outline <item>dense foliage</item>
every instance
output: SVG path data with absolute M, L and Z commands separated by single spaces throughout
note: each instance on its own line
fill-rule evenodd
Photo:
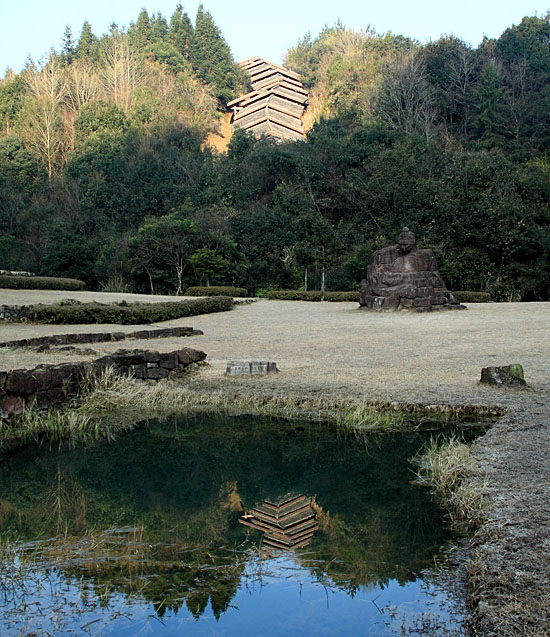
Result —
M 0 275 L 0 288 L 13 289 L 37 289 L 60 290 L 84 290 L 85 286 L 84 282 L 80 280 L 57 277 L 21 276 Z
M 228 286 L 212 286 L 208 287 L 200 286 L 191 286 L 186 289 L 185 294 L 189 296 L 219 296 L 242 297 L 246 297 L 248 294 L 247 289 Z
M 235 133 L 225 153 L 215 153 L 205 142 L 229 99 L 248 88 L 210 14 L 200 6 L 194 25 L 179 5 L 170 20 L 142 11 L 126 32 L 113 25 L 109 33 L 97 39 L 86 22 L 76 43 L 66 30 L 61 53 L 52 52 L 42 65 L 30 64 L 19 74 L 8 72 L 0 83 L 0 268 L 82 279 L 90 287 L 180 294 L 188 285 L 233 285 L 255 292 L 257 288 L 318 289 L 324 279 L 328 289 L 356 290 L 372 251 L 394 241 L 403 224 L 415 231 L 420 246 L 434 249 L 449 289 L 489 292 L 494 300 L 550 300 L 550 50 L 550 16 L 528 17 L 475 49 L 455 37 L 445 36 L 426 45 L 392 34 L 377 35 L 371 28 L 356 33 L 337 23 L 314 38 L 307 36 L 288 52 L 286 65 L 300 72 L 311 93 L 307 143 L 277 144 Z
M 201 299 L 159 303 L 110 304 L 94 303 L 80 303 L 76 302 L 29 306 L 26 314 L 29 319 L 36 323 L 67 324 L 102 324 L 137 325 L 163 321 L 202 314 L 232 310 L 233 302 L 230 297 L 210 297 Z
M 329 302 L 359 302 L 358 292 L 354 291 L 338 291 L 326 292 L 323 299 L 321 291 L 311 290 L 307 291 L 299 290 L 272 290 L 266 293 L 267 298 L 274 300 L 287 300 L 310 301 L 319 301 L 323 300 Z

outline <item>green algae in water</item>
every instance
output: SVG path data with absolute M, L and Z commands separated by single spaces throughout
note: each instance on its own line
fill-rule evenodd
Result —
M 0 622 L 6 634 L 24 632 L 87 632 L 130 636 L 146 629 L 155 634 L 207 633 L 290 634 L 393 634 L 417 628 L 419 623 L 436 622 L 438 634 L 461 634 L 460 617 L 448 613 L 453 601 L 427 571 L 451 536 L 427 490 L 409 484 L 414 475 L 409 461 L 428 439 L 416 434 L 384 436 L 369 446 L 328 426 L 207 416 L 152 424 L 113 443 L 69 451 L 28 450 L 6 456 L 0 464 L 0 534 L 19 539 L 4 552 L 0 581 L 4 594 L 0 609 Z M 315 529 L 303 547 L 281 551 L 267 546 L 266 534 L 238 521 L 261 502 L 276 503 L 286 498 L 300 497 L 309 502 L 315 517 Z

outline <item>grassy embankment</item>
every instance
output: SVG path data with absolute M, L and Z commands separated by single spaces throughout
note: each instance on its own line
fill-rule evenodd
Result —
M 430 428 L 437 429 L 465 418 L 470 420 L 498 415 L 493 408 L 479 408 L 388 404 L 380 402 L 355 403 L 351 401 L 316 398 L 299 399 L 293 396 L 260 394 L 253 392 L 242 393 L 227 387 L 193 386 L 181 379 L 156 382 L 142 382 L 120 376 L 110 367 L 99 375 L 91 374 L 84 382 L 79 396 L 63 407 L 42 412 L 30 409 L 0 425 L 0 452 L 29 444 L 38 444 L 47 441 L 53 443 L 64 440 L 72 444 L 85 444 L 104 439 L 111 440 L 119 433 L 133 429 L 146 420 L 167 417 L 173 414 L 220 413 L 231 415 L 249 415 L 272 418 L 333 423 L 338 428 L 363 436 L 375 433 L 389 433 Z

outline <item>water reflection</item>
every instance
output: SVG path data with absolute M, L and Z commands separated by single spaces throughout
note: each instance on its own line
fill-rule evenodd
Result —
M 239 523 L 264 532 L 263 543 L 269 547 L 281 549 L 302 548 L 308 545 L 319 526 L 313 506 L 313 498 L 309 498 L 304 495 L 292 495 L 288 494 L 273 502 L 265 500 L 258 503 L 239 518 Z
M 0 464 L 0 534 L 21 538 L 17 563 L 29 566 L 19 588 L 13 586 L 0 609 L 0 625 L 9 619 L 20 630 L 21 608 L 33 609 L 35 591 L 49 589 L 52 595 L 73 595 L 67 605 L 53 598 L 52 606 L 71 609 L 64 619 L 66 628 L 96 612 L 105 626 L 119 624 L 119 613 L 132 616 L 132 626 L 141 626 L 151 615 L 179 628 L 186 617 L 199 621 L 194 630 L 201 632 L 212 617 L 228 635 L 233 624 L 243 631 L 255 612 L 245 622 L 242 611 L 251 596 L 274 608 L 295 606 L 300 617 L 305 609 L 293 597 L 329 591 L 333 601 L 330 613 L 311 620 L 310 629 L 332 627 L 334 633 L 343 620 L 338 609 L 345 606 L 346 620 L 363 632 L 367 612 L 364 604 L 339 601 L 341 594 L 350 601 L 391 591 L 394 599 L 412 595 L 417 608 L 432 602 L 433 590 L 418 603 L 423 571 L 450 536 L 426 490 L 411 486 L 412 471 L 408 461 L 424 443 L 422 437 L 389 437 L 368 452 L 355 440 L 336 435 L 329 427 L 238 419 L 228 421 L 201 418 L 154 424 L 108 445 L 56 453 L 30 450 L 8 456 Z M 287 612 L 281 628 L 300 620 Z M 0 581 L 9 570 L 6 555 Z M 235 607 L 242 608 L 236 621 Z

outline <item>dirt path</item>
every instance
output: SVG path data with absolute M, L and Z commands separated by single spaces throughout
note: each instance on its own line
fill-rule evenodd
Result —
M 168 322 L 162 325 L 188 325 L 204 331 L 204 335 L 187 339 L 183 344 L 206 351 L 210 365 L 189 382 L 219 389 L 270 395 L 277 394 L 440 404 L 496 405 L 508 412 L 488 433 L 474 444 L 474 453 L 483 469 L 477 480 L 486 482 L 489 520 L 476 535 L 469 578 L 476 597 L 475 618 L 482 635 L 549 635 L 550 631 L 550 398 L 550 303 L 470 305 L 468 311 L 425 314 L 377 314 L 361 312 L 354 303 L 320 303 L 262 301 L 227 312 Z M 509 390 L 478 385 L 481 367 L 514 363 L 523 364 L 529 390 Z M 11 340 L 27 336 L 74 331 L 112 331 L 114 326 L 39 326 L 0 324 L 0 340 Z M 228 360 L 275 360 L 282 373 L 261 378 L 225 378 L 224 371 Z M 74 360 L 75 353 L 48 353 L 0 351 L 0 369 L 33 365 L 53 359 Z M 123 347 L 152 347 L 166 351 L 182 345 L 181 338 L 154 341 L 124 341 Z M 99 353 L 119 348 L 121 344 L 93 344 Z M 137 330 L 137 326 L 126 326 L 127 331 Z

